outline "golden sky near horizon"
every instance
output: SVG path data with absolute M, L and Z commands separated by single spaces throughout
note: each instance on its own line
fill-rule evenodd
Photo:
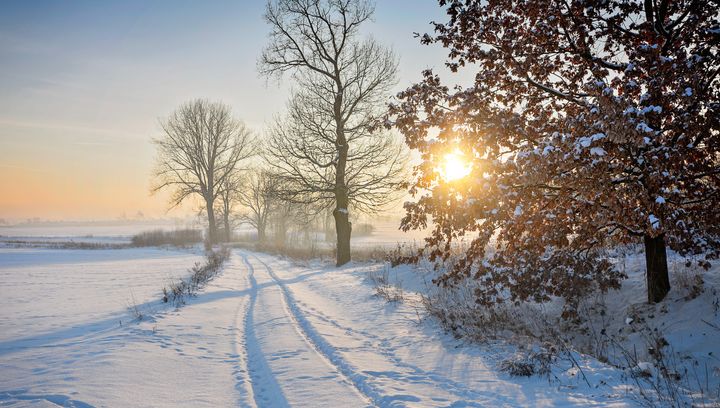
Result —
M 187 100 L 201 97 L 228 103 L 236 115 L 261 137 L 266 123 L 284 110 L 290 81 L 287 77 L 280 83 L 257 76 L 256 60 L 265 42 L 267 28 L 262 18 L 264 1 L 225 1 L 176 3 L 164 0 L 156 2 L 41 2 L 33 4 L 20 2 L 5 6 L 0 21 L 0 117 L 0 219 L 23 220 L 27 218 L 84 220 L 129 217 L 140 211 L 147 217 L 186 216 L 194 213 L 193 204 L 167 213 L 167 194 L 149 195 L 155 154 L 151 139 L 160 135 L 158 120 Z M 442 10 L 432 2 L 420 6 L 412 0 L 378 3 L 374 21 L 365 30 L 385 45 L 392 47 L 400 58 L 398 91 L 421 78 L 421 70 L 429 68 L 443 69 L 445 49 L 420 45 L 412 33 L 431 29 L 427 22 L 442 17 Z

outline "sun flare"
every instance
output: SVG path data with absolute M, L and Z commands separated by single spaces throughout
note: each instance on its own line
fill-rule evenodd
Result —
M 464 155 L 459 151 L 457 150 L 446 154 L 444 157 L 444 162 L 440 172 L 445 181 L 454 181 L 463 178 L 469 174 L 471 170 L 470 164 L 465 160 Z

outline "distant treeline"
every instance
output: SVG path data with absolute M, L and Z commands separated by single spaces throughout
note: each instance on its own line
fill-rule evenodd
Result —
M 185 246 L 197 244 L 203 241 L 203 234 L 201 230 L 193 229 L 183 229 L 167 231 L 165 230 L 158 229 L 140 233 L 132 237 L 131 242 L 132 246 L 140 247 L 170 245 L 177 246 Z

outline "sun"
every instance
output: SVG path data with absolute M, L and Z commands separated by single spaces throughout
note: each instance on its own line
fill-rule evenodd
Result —
M 439 172 L 446 181 L 454 181 L 463 178 L 469 174 L 471 170 L 471 166 L 465 159 L 463 154 L 458 150 L 453 151 L 453 152 L 445 154 L 443 159 L 444 161 Z

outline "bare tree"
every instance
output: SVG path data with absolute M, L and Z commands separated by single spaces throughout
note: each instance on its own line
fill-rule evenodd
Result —
M 269 219 L 269 224 L 272 228 L 274 232 L 274 238 L 275 244 L 281 247 L 285 246 L 289 234 L 295 237 L 292 245 L 297 245 L 301 242 L 297 240 L 301 234 L 306 238 L 310 238 L 310 232 L 316 224 L 318 211 L 315 205 L 289 201 L 284 199 L 285 195 L 284 190 L 276 188 L 272 190 L 275 194 L 274 204 L 271 211 Z
M 208 220 L 208 239 L 211 244 L 217 242 L 217 230 L 215 212 L 215 203 L 221 192 L 223 184 L 235 174 L 240 162 L 254 154 L 251 132 L 239 121 L 232 116 L 230 107 L 221 103 L 198 99 L 182 105 L 167 118 L 161 121 L 164 136 L 153 140 L 157 148 L 157 166 L 155 172 L 156 184 L 152 187 L 153 192 L 168 188 L 174 189 L 174 193 L 171 200 L 171 208 L 177 206 L 191 196 L 197 196 L 203 200 Z
M 241 203 L 239 194 L 243 187 L 243 179 L 239 170 L 225 179 L 220 185 L 219 198 L 217 205 L 216 213 L 220 215 L 223 223 L 223 237 L 226 242 L 230 242 L 232 237 L 232 232 L 235 226 L 242 218 L 234 214 L 236 205 Z
M 290 72 L 297 86 L 289 105 L 287 119 L 275 122 L 268 150 L 269 163 L 289 187 L 286 200 L 303 203 L 324 203 L 326 208 L 333 206 L 337 237 L 337 265 L 343 265 L 350 260 L 351 225 L 348 210 L 375 211 L 384 205 L 399 186 L 405 158 L 399 145 L 389 135 L 373 132 L 390 89 L 395 83 L 397 64 L 394 54 L 372 39 L 360 40 L 358 31 L 361 24 L 370 19 L 374 10 L 371 4 L 364 0 L 278 0 L 267 4 L 265 17 L 271 28 L 270 40 L 262 55 L 259 65 L 261 73 L 270 76 Z
M 258 240 L 263 243 L 266 239 L 266 233 L 270 215 L 274 206 L 276 205 L 276 200 L 273 191 L 272 176 L 265 170 L 251 172 L 241 189 L 237 189 L 237 201 L 249 211 L 241 216 L 241 220 L 256 228 L 258 236 Z

